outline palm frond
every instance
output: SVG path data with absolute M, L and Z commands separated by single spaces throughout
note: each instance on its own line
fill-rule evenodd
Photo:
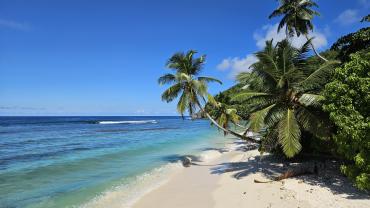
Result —
M 180 98 L 177 105 L 177 110 L 181 115 L 182 116 L 183 116 L 185 111 L 186 111 L 186 109 L 188 106 L 189 102 L 188 97 L 186 93 L 183 93 Z
M 216 107 L 220 106 L 217 104 L 219 104 L 211 94 L 207 93 L 207 97 L 208 103 L 209 103 L 213 106 Z
M 199 82 L 200 81 L 209 82 L 216 82 L 220 84 L 221 84 L 223 83 L 219 80 L 215 78 L 202 76 L 200 77 L 198 77 Z
M 299 99 L 298 102 L 305 106 L 312 106 L 317 107 L 321 105 L 321 101 L 324 99 L 322 95 L 313 94 L 305 93 L 306 94 L 302 94 Z
M 266 116 L 270 109 L 274 107 L 276 105 L 274 104 L 271 105 L 259 111 L 252 113 L 250 117 L 250 128 L 253 130 L 251 131 L 258 132 L 264 125 L 264 120 Z
M 237 94 L 233 97 L 232 97 L 231 101 L 238 101 L 242 102 L 247 100 L 253 97 L 262 96 L 270 96 L 271 94 L 263 92 L 254 92 L 248 91 L 246 92 L 242 92 Z
M 207 96 L 208 92 L 207 91 L 208 88 L 206 83 L 202 81 L 194 80 L 192 80 L 189 82 L 190 84 L 193 88 L 197 94 L 203 97 Z
M 328 138 L 330 135 L 330 130 L 329 125 L 325 124 L 321 117 L 318 116 L 311 112 L 310 110 L 303 106 L 299 106 L 297 110 L 297 120 L 299 123 L 303 128 L 305 130 L 311 133 L 315 136 L 319 138 Z
M 276 125 L 285 115 L 287 108 L 287 106 L 281 104 L 277 104 L 273 106 L 267 113 L 264 120 L 264 125 L 265 123 L 266 127 L 271 127 L 276 126 Z
M 178 83 L 170 87 L 162 93 L 162 101 L 166 101 L 167 103 L 173 101 L 179 94 L 182 90 L 182 86 L 181 83 Z
M 175 75 L 171 74 L 166 74 L 162 76 L 158 79 L 158 81 L 159 85 L 170 84 L 176 81 L 176 79 Z
M 179 72 L 181 73 L 176 73 L 176 74 L 175 76 L 177 81 L 180 82 L 185 82 L 183 81 L 187 82 L 191 80 L 191 76 L 185 73 Z
M 301 82 L 299 87 L 297 88 L 301 91 L 310 90 L 308 89 L 313 89 L 326 83 L 328 80 L 331 73 L 334 69 L 334 67 L 340 62 L 331 60 L 324 63 L 315 71 L 309 75 L 306 79 Z
M 300 143 L 300 138 L 301 132 L 297 121 L 295 115 L 295 111 L 292 109 L 288 108 L 286 112 L 285 116 L 279 123 L 278 127 L 279 137 L 279 141 L 282 146 L 284 154 L 289 158 L 293 157 L 294 156 L 298 153 L 299 153 L 302 147 Z

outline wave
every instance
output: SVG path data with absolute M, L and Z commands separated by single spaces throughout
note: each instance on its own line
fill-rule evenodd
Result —
M 146 194 L 168 182 L 170 177 L 174 174 L 179 171 L 183 168 L 180 162 L 163 165 L 138 175 L 132 178 L 127 178 L 126 180 L 122 181 L 123 183 L 112 187 L 100 194 L 95 197 L 89 201 L 77 207 L 80 208 L 95 208 L 106 207 L 107 205 L 112 208 L 117 207 L 130 207 L 142 197 Z
M 158 131 L 175 130 L 180 128 L 139 128 L 137 129 L 107 129 L 97 130 L 96 132 L 113 133 L 123 133 L 128 132 L 145 131 Z
M 138 124 L 153 123 L 153 124 L 158 123 L 156 120 L 138 120 L 136 121 L 99 121 L 96 123 L 101 124 Z

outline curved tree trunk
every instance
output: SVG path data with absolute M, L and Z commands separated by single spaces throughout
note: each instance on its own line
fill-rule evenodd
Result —
M 197 104 L 200 109 L 207 117 L 210 121 L 220 129 L 225 132 L 229 133 L 235 136 L 244 140 L 245 140 L 256 143 L 260 143 L 260 141 L 254 139 L 240 134 L 229 129 L 227 129 L 218 124 L 205 110 L 200 104 L 198 101 Z
M 277 181 L 281 181 L 281 180 L 289 178 L 307 174 L 318 174 L 320 166 L 321 165 L 315 162 L 313 163 L 302 164 L 296 167 L 289 169 L 283 173 L 276 177 L 271 180 L 267 180 L 263 181 L 263 180 L 254 179 L 254 182 L 257 183 L 267 183 Z M 324 166 L 322 163 L 321 166 Z
M 313 50 L 316 55 L 317 56 L 326 62 L 328 62 L 328 60 L 319 54 L 316 50 L 312 42 L 310 40 L 310 44 Z M 306 33 L 305 36 L 308 42 L 310 39 Z
M 235 125 L 241 128 L 246 129 L 248 128 L 237 123 L 235 123 Z

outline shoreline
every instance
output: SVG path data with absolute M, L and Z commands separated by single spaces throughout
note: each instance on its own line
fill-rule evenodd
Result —
M 180 158 L 187 156 L 191 157 L 196 160 L 209 161 L 220 157 L 227 148 L 225 145 L 230 138 L 222 136 L 215 135 L 217 139 L 210 143 L 208 141 L 206 146 L 199 149 L 194 149 L 186 153 L 190 154 L 178 155 L 174 158 L 169 158 L 168 162 L 153 169 L 144 172 L 130 179 L 128 183 L 125 182 L 119 185 L 110 187 L 105 191 L 97 195 L 93 198 L 77 206 L 83 208 L 101 208 L 109 206 L 110 208 L 131 207 L 146 195 L 167 184 L 172 178 L 186 169 L 182 164 Z
M 154 203 L 157 207 L 166 208 L 181 208 L 190 207 L 195 208 L 250 207 L 282 207 L 280 208 L 338 207 L 361 208 L 370 207 L 370 195 L 355 189 L 352 185 L 346 178 L 338 174 L 330 178 L 326 176 L 307 175 L 286 179 L 282 181 L 261 184 L 252 182 L 255 179 L 267 180 L 266 175 L 277 174 L 282 168 L 283 164 L 275 161 L 271 161 L 268 154 L 261 156 L 257 150 L 250 150 L 246 151 L 236 144 L 239 142 L 234 142 L 230 146 L 226 148 L 229 151 L 222 151 L 212 150 L 217 156 L 210 160 L 200 161 L 188 168 L 184 168 L 169 177 L 167 182 L 148 192 L 141 197 L 133 204 L 132 208 L 150 208 Z

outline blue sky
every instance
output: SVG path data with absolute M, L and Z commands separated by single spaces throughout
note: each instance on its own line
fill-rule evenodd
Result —
M 247 70 L 249 65 L 255 61 L 253 53 L 262 47 L 265 40 L 272 38 L 278 39 L 284 36 L 275 32 L 277 19 L 270 20 L 266 18 L 277 5 L 275 0 L 180 0 L 134 1 L 42 0 L 0 0 L 0 115 L 176 115 L 175 103 L 171 104 L 163 103 L 160 98 L 161 93 L 165 88 L 157 85 L 157 78 L 168 70 L 164 67 L 165 62 L 174 52 L 195 49 L 202 54 L 207 54 L 207 63 L 202 74 L 217 77 L 225 82 L 222 86 L 214 84 L 210 85 L 210 91 L 215 94 L 234 85 L 233 76 L 239 72 Z M 370 0 L 318 0 L 320 16 L 314 19 L 315 29 L 315 44 L 320 51 L 328 48 L 338 37 L 368 25 L 357 21 L 370 11 Z M 297 39 L 294 44 L 300 44 L 301 40 Z

